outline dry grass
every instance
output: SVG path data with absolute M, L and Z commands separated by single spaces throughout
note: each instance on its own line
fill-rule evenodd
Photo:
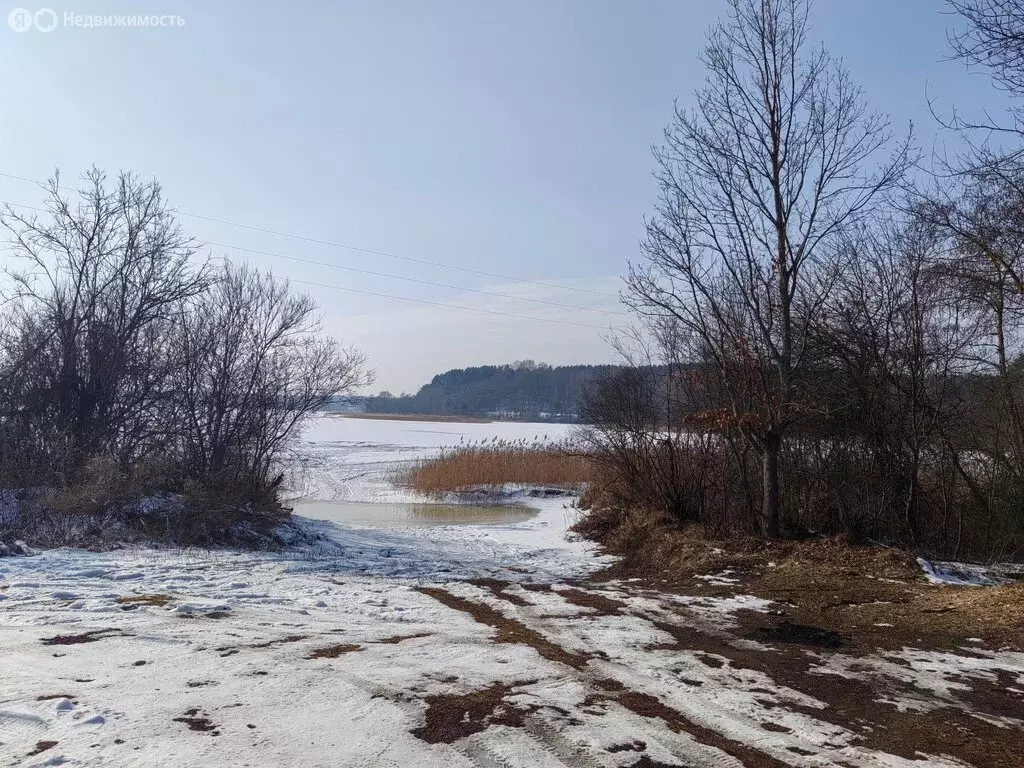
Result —
M 967 644 L 966 638 L 981 638 L 988 648 L 1009 647 L 1024 650 L 1024 582 L 995 588 L 929 585 L 911 553 L 881 546 L 854 546 L 840 537 L 794 541 L 773 541 L 750 537 L 719 538 L 697 526 L 675 529 L 657 516 L 635 512 L 612 519 L 586 518 L 576 529 L 599 540 L 609 551 L 622 555 L 618 562 L 594 579 L 639 577 L 658 589 L 693 594 L 729 594 L 740 592 L 776 601 L 790 620 L 835 631 L 852 639 L 852 651 L 870 652 L 879 648 L 922 647 L 958 648 Z M 738 582 L 732 586 L 708 584 L 698 577 L 727 571 Z
M 498 440 L 443 449 L 438 456 L 418 463 L 399 479 L 406 486 L 421 493 L 433 495 L 477 489 L 483 486 L 499 486 L 507 483 L 537 485 L 577 490 L 594 478 L 595 468 L 587 458 L 568 454 L 548 444 Z

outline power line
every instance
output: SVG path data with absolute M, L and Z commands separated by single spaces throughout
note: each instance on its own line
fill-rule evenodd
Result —
M 352 293 L 448 308 L 510 318 L 600 330 L 606 330 L 605 326 L 600 326 L 569 321 L 503 312 L 495 310 L 451 304 L 423 299 L 402 296 L 341 286 L 319 283 L 284 277 L 274 276 L 274 279 L 319 288 L 324 288 Z M 0 203 L 25 209 L 45 213 L 44 209 L 0 199 Z M 238 250 L 252 250 L 239 248 Z
M 311 282 L 287 278 L 280 278 L 288 281 L 309 286 L 345 291 L 379 297 L 426 304 L 434 306 L 475 312 L 511 318 L 601 330 L 607 330 L 607 327 L 569 321 L 503 312 L 474 307 L 470 307 L 395 295 L 345 287 Z
M 410 297 L 396 295 L 341 286 L 307 281 L 286 277 L 270 275 L 274 280 L 319 288 L 323 288 L 377 297 L 424 304 L 434 306 L 499 316 L 503 317 L 602 330 L 607 330 L 606 327 L 550 318 L 518 314 L 461 305 L 457 305 Z M 220 257 L 225 261 L 231 261 L 225 257 Z
M 283 254 L 210 241 L 204 241 L 206 245 L 288 260 L 301 263 L 323 266 L 367 275 L 380 277 L 474 293 L 493 297 L 539 304 L 580 311 L 586 311 L 623 316 L 627 313 L 607 309 L 587 307 L 539 299 L 516 296 L 415 278 L 385 273 Z
M 192 213 L 178 210 L 179 215 L 277 236 L 290 238 L 307 242 L 405 261 L 499 279 L 613 298 L 618 298 L 616 294 L 516 277 L 469 268 L 377 250 L 364 248 L 338 242 L 241 223 L 219 218 Z M 0 171 L 0 176 L 42 186 L 45 183 L 38 180 L 7 173 Z

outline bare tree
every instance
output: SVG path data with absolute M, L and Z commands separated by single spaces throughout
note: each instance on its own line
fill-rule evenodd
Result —
M 966 23 L 966 27 L 950 35 L 949 41 L 955 57 L 970 65 L 978 66 L 988 70 L 996 87 L 1015 97 L 1024 94 L 1024 2 L 1020 0 L 947 0 L 953 11 Z M 958 126 L 966 128 L 983 128 L 989 131 L 1006 131 L 1021 132 L 1024 128 L 1020 119 L 1024 117 L 1019 106 L 1011 105 L 1010 109 L 1015 121 L 1015 127 L 1001 127 L 991 120 L 981 124 L 972 124 L 957 117 L 953 118 Z
M 194 261 L 198 246 L 181 232 L 156 182 L 142 182 L 130 173 L 120 173 L 111 185 L 104 173 L 94 168 L 82 178 L 83 189 L 69 196 L 56 175 L 47 185 L 46 215 L 25 215 L 8 206 L 0 215 L 0 224 L 10 235 L 10 251 L 22 261 L 23 269 L 11 273 L 13 288 L 7 298 L 6 377 L 10 405 L 17 407 L 7 415 L 68 460 L 71 470 L 81 465 L 88 457 L 107 453 L 125 461 L 138 458 L 138 452 L 160 429 L 162 406 L 167 401 L 166 329 L 179 304 L 204 292 L 212 281 L 205 263 Z
M 182 447 L 187 476 L 201 479 L 215 477 L 236 488 L 241 484 L 257 495 L 275 484 L 271 475 L 302 422 L 336 396 L 345 395 L 372 381 L 363 356 L 322 335 L 316 304 L 309 296 L 295 292 L 287 283 L 246 266 L 226 266 L 212 289 L 191 301 L 181 314 L 175 336 L 175 389 L 181 423 Z
M 761 457 L 763 470 L 762 530 L 772 537 L 781 534 L 781 486 L 779 461 L 787 428 L 800 415 L 800 390 L 810 328 L 834 280 L 835 266 L 828 257 L 834 239 L 847 227 L 869 214 L 874 204 L 900 181 L 909 164 L 908 139 L 882 158 L 892 138 L 888 119 L 868 111 L 861 93 L 838 62 L 808 41 L 810 5 L 806 0 L 731 0 L 729 17 L 712 30 L 701 58 L 707 71 L 707 85 L 696 93 L 694 111 L 677 107 L 663 146 L 655 149 L 661 196 L 643 244 L 645 262 L 630 267 L 627 301 L 644 316 L 671 316 L 700 341 L 700 352 L 718 369 L 729 393 L 733 422 Z

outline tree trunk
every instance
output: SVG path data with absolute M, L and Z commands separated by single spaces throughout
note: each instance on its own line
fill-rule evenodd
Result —
M 769 433 L 765 443 L 765 448 L 763 458 L 763 531 L 770 538 L 779 538 L 781 533 L 779 457 L 781 446 L 781 435 L 773 429 Z

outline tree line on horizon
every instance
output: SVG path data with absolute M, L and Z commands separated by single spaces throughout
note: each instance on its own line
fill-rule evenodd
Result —
M 583 394 L 597 379 L 610 373 L 614 365 L 572 365 L 556 366 L 524 360 L 502 365 L 491 365 L 452 369 L 436 375 L 414 394 L 393 395 L 388 392 L 356 399 L 371 413 L 452 415 L 525 421 L 547 421 L 572 423 L 578 421 Z

